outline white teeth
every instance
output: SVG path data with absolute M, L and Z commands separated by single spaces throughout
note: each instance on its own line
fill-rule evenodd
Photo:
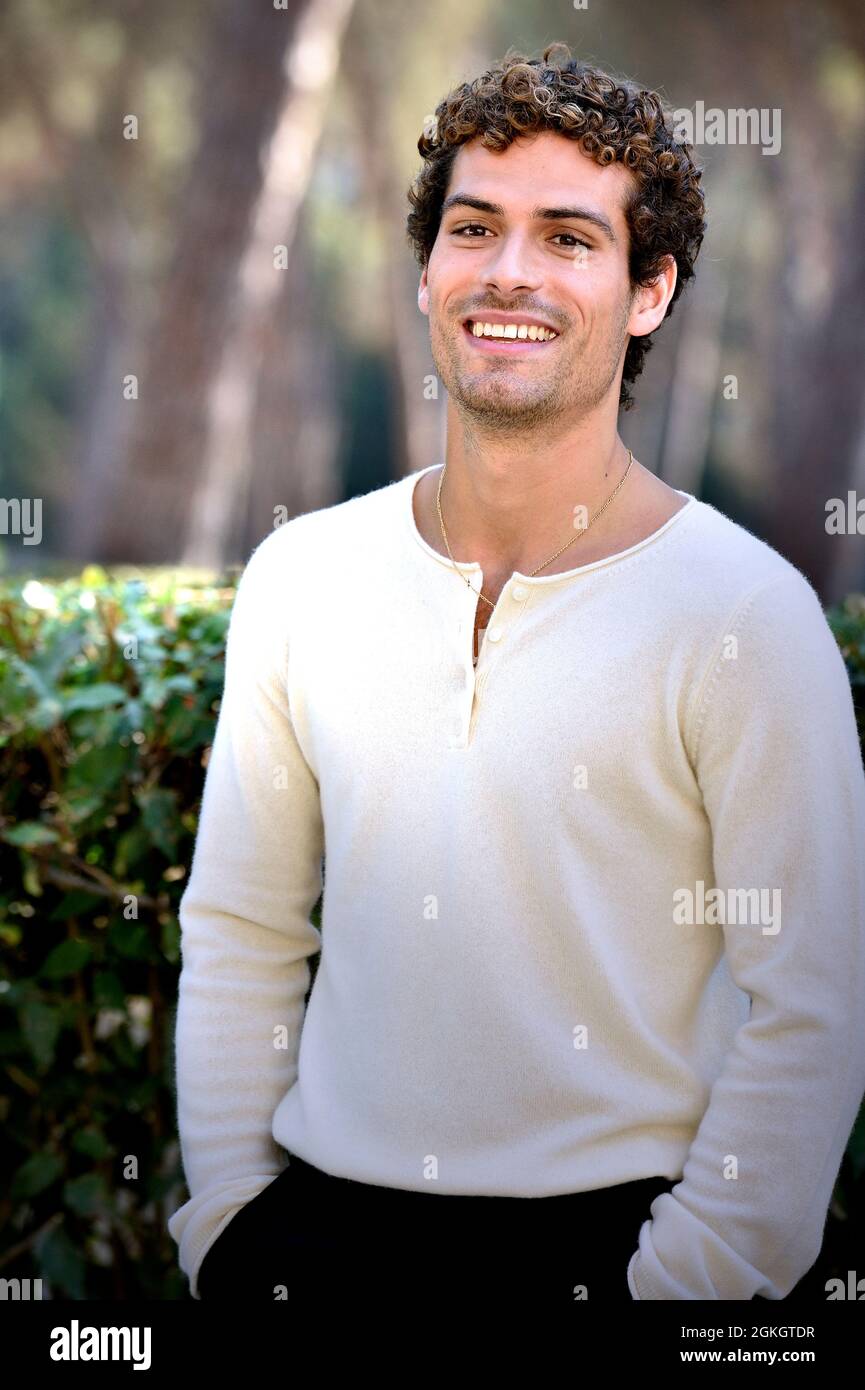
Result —
M 550 341 L 558 336 L 557 332 L 536 325 L 494 324 L 471 321 L 471 330 L 474 336 L 490 338 L 528 339 L 534 341 Z

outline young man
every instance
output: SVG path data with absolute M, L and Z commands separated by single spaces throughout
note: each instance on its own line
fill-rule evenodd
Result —
M 522 1306 L 532 1289 L 541 1308 L 588 1300 L 784 1299 L 815 1262 L 839 1165 L 865 1085 L 865 784 L 847 672 L 812 586 L 780 554 L 697 498 L 664 485 L 630 455 L 616 429 L 650 341 L 691 274 L 704 229 L 699 170 L 670 132 L 657 96 L 568 60 L 556 67 L 513 54 L 439 104 L 436 127 L 418 142 L 425 165 L 410 193 L 409 233 L 422 268 L 419 297 L 448 404 L 445 464 L 284 525 L 255 548 L 237 592 L 227 646 L 225 689 L 209 763 L 191 874 L 182 902 L 183 956 L 176 1043 L 179 1124 L 190 1197 L 169 1222 L 195 1297 L 299 1297 L 305 1280 L 330 1301 L 367 1287 L 380 1297 Z M 321 935 L 308 919 L 321 891 L 326 846 Z M 309 957 L 322 953 L 308 1005 Z

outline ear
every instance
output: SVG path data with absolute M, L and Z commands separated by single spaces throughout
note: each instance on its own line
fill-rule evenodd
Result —
M 429 292 L 427 280 L 427 266 L 424 266 L 420 279 L 418 294 L 418 306 L 421 312 L 428 316 L 429 313 Z
M 669 302 L 674 292 L 677 280 L 677 266 L 673 255 L 667 255 L 664 269 L 649 286 L 639 287 L 635 294 L 626 332 L 633 336 L 644 336 L 652 332 L 664 319 Z

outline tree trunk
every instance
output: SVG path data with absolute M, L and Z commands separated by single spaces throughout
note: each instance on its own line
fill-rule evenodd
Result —
M 249 504 L 253 454 L 251 434 L 257 388 L 266 348 L 282 351 L 272 329 L 293 243 L 299 210 L 309 183 L 314 155 L 327 113 L 330 91 L 338 68 L 341 42 L 355 0 L 312 0 L 296 30 L 290 61 L 290 80 L 264 162 L 264 172 L 252 214 L 249 237 L 238 266 L 233 311 L 218 364 L 209 387 L 207 403 L 207 434 L 203 467 L 187 517 L 188 523 L 182 559 L 186 564 L 214 568 L 236 551 L 237 537 Z M 304 466 L 303 451 L 292 449 L 293 463 Z M 282 269 L 275 262 L 275 248 L 280 248 Z
M 207 390 L 226 334 L 240 264 L 262 182 L 261 153 L 273 131 L 282 104 L 287 77 L 285 60 L 309 0 L 298 0 L 284 11 L 263 0 L 224 0 L 214 11 L 209 49 L 203 68 L 201 137 L 181 204 L 176 247 L 151 334 L 139 361 L 138 399 L 122 401 L 122 377 L 136 369 L 128 362 L 116 362 L 116 388 L 125 427 L 110 485 L 80 498 L 81 513 L 89 518 L 87 533 L 90 557 L 105 562 L 173 562 L 179 557 L 205 439 Z

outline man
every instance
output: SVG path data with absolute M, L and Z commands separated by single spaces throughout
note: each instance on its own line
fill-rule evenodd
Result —
M 785 1298 L 815 1262 L 840 1161 L 864 1089 L 865 784 L 847 672 L 812 586 L 780 554 L 694 496 L 665 485 L 633 458 L 616 431 L 648 345 L 690 276 L 704 230 L 702 196 L 689 148 L 675 142 L 656 96 L 570 60 L 551 66 L 552 47 L 539 62 L 513 54 L 439 104 L 436 127 L 418 142 L 425 164 L 410 194 L 409 233 L 421 264 L 419 300 L 448 402 L 445 462 L 369 494 L 292 520 L 256 547 L 238 589 L 227 645 L 225 691 L 210 759 L 190 880 L 182 901 L 183 958 L 177 1031 L 179 1125 L 190 1198 L 169 1222 L 195 1296 L 235 1296 L 298 1297 L 308 1272 L 325 1299 L 354 1298 L 366 1275 L 374 1293 L 517 1307 L 534 1288 L 540 1308 L 594 1301 Z M 320 934 L 310 923 L 326 862 Z M 309 958 L 322 949 L 308 1005 Z

